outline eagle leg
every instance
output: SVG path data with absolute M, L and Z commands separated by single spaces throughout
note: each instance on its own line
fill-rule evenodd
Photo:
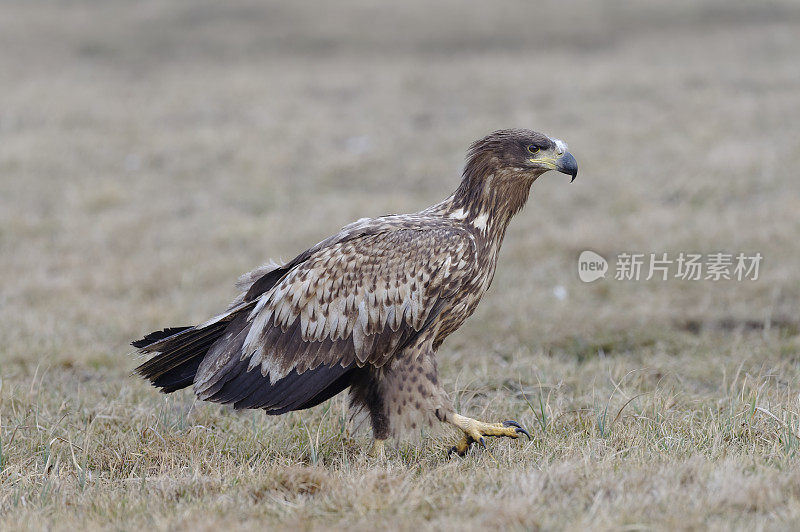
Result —
M 449 457 L 453 452 L 460 456 L 464 456 L 473 443 L 479 443 L 482 447 L 486 448 L 484 436 L 518 438 L 522 433 L 530 439 L 531 437 L 527 430 L 515 421 L 509 420 L 502 423 L 486 423 L 454 413 L 448 416 L 448 421 L 455 426 L 464 432 L 462 439 L 447 452 Z

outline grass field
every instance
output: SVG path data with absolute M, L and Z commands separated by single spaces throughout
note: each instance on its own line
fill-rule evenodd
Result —
M 0 529 L 15 529 L 457 529 L 795 529 L 800 526 L 800 152 L 800 8 L 794 0 L 746 1 L 601 2 L 397 2 L 379 7 L 365 0 L 326 3 L 142 1 L 2 2 L 0 15 Z M 469 142 L 502 127 L 530 127 L 567 140 L 582 169 L 574 185 L 554 172 L 536 182 L 530 203 L 509 228 L 494 285 L 473 317 L 439 351 L 440 373 L 462 413 L 487 420 L 518 419 L 532 431 L 533 441 L 491 441 L 488 451 L 448 461 L 445 452 L 457 435 L 446 430 L 392 445 L 384 462 L 367 457 L 370 434 L 350 431 L 344 399 L 277 418 L 194 402 L 190 391 L 164 397 L 129 374 L 136 364 L 127 343 L 153 329 L 202 321 L 232 300 L 236 276 L 271 258 L 289 258 L 356 218 L 422 209 L 454 190 Z M 587 248 L 609 258 L 623 252 L 761 253 L 764 258 L 757 281 L 617 281 L 609 277 L 586 285 L 577 277 L 577 256 Z

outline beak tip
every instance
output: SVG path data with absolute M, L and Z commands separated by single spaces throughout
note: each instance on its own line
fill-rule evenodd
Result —
M 560 158 L 557 164 L 556 169 L 561 172 L 567 174 L 571 176 L 571 181 L 569 182 L 574 182 L 578 172 L 578 167 L 577 162 L 573 156 L 569 152 L 565 152 Z

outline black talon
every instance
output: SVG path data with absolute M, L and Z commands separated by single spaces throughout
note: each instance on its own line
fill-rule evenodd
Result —
M 480 445 L 484 448 L 482 449 L 486 449 L 486 446 L 485 441 L 483 437 L 481 437 L 479 441 Z
M 529 440 L 533 440 L 531 436 L 526 429 L 522 428 L 517 428 L 516 427 L 515 432 L 519 434 L 523 434 L 527 436 Z
M 447 455 L 449 460 L 454 452 L 458 457 L 465 457 L 470 448 L 472 444 L 476 441 L 470 437 L 468 437 L 468 443 L 466 447 L 463 452 L 459 452 L 456 446 L 452 446 L 448 451 Z M 485 448 L 485 443 L 484 446 Z
M 517 422 L 512 420 L 508 420 L 503 422 L 503 426 L 508 427 L 515 427 L 515 432 L 518 434 L 523 434 L 527 436 L 530 441 L 532 438 L 528 431 Z
M 452 454 L 456 454 L 457 456 L 462 457 L 466 456 L 466 452 L 468 451 L 469 447 L 462 453 L 457 450 L 456 446 L 452 446 L 448 451 L 447 455 L 449 460 L 452 456 Z

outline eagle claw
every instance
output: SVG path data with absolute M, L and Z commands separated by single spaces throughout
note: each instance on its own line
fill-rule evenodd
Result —
M 447 454 L 449 459 L 454 453 L 460 457 L 464 457 L 474 443 L 479 443 L 483 449 L 487 449 L 484 437 L 480 437 L 477 440 L 471 436 L 465 434 L 463 438 L 455 445 L 450 447 Z
M 522 426 L 517 422 L 513 420 L 508 420 L 501 423 L 505 427 L 514 427 L 517 434 L 524 434 L 530 441 L 532 438 L 530 433 Z
M 474 442 L 474 440 L 470 438 L 463 438 L 457 445 L 451 446 L 447 454 L 449 460 L 454 453 L 460 457 L 464 457 Z M 485 443 L 482 443 L 482 444 L 485 449 Z
M 466 455 L 472 444 L 477 443 L 485 450 L 487 449 L 485 440 L 485 436 L 490 436 L 499 437 L 503 436 L 516 438 L 523 433 L 530 440 L 532 438 L 530 434 L 524 427 L 514 420 L 508 420 L 502 423 L 492 424 L 485 424 L 472 421 L 480 426 L 476 428 L 468 428 L 464 429 L 464 435 L 460 441 L 455 445 L 450 447 L 447 454 L 449 459 L 454 453 L 462 457 Z

